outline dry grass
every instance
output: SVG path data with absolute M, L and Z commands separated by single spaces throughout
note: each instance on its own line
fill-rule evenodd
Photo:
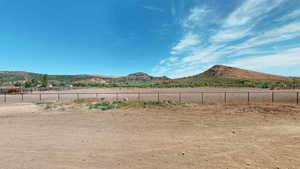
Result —
M 163 108 L 175 106 L 183 106 L 187 103 L 181 103 L 170 101 L 103 101 L 99 99 L 92 98 L 88 98 L 86 99 L 78 99 L 71 102 L 63 102 L 65 103 L 59 102 L 37 102 L 36 105 L 40 106 L 46 110 L 59 110 L 63 111 L 68 110 L 72 110 L 81 108 L 86 109 L 102 110 L 103 111 L 113 109 L 118 109 L 126 107 L 129 108 L 150 108 L 161 107 Z

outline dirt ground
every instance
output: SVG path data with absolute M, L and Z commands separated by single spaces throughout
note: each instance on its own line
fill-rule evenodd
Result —
M 0 169 L 6 169 L 144 169 L 283 169 L 297 169 L 300 165 L 300 107 L 283 105 L 270 106 L 210 105 L 186 104 L 188 105 L 161 107 L 151 107 L 145 108 L 139 107 L 105 111 L 79 109 L 75 110 L 55 111 L 45 110 L 38 106 L 30 103 L 8 104 L 0 106 Z

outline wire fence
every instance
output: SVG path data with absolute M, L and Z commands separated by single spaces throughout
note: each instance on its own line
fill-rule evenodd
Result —
M 52 91 L 56 91 L 56 92 L 69 90 L 73 90 L 86 89 L 83 87 L 52 87 L 44 88 L 38 87 L 40 88 L 34 87 L 32 88 L 0 88 L 0 94 L 4 94 L 17 93 L 21 94 L 22 93 L 31 93 L 35 92 Z
M 9 94 L 5 93 L 0 95 L 0 103 L 19 103 L 26 102 L 30 103 L 39 102 L 68 102 L 73 101 L 77 99 L 99 99 L 105 101 L 119 101 L 123 100 L 136 101 L 164 101 L 187 102 L 194 102 L 204 104 L 224 104 L 247 103 L 256 103 L 258 104 L 263 103 L 268 104 L 266 103 L 295 104 L 299 104 L 299 92 L 125 92 L 103 93 L 58 93 L 25 93 Z

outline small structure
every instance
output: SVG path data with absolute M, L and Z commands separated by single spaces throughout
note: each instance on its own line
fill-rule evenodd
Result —
M 259 87 L 259 88 L 263 88 L 264 89 L 269 88 L 269 86 L 265 84 L 260 86 Z
M 130 100 L 126 97 L 121 99 L 122 102 L 126 102 Z

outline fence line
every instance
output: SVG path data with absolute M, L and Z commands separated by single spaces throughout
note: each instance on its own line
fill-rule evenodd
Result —
M 40 88 L 35 87 L 31 88 L 0 88 L 0 94 L 2 94 L 7 93 L 5 94 L 16 93 L 20 94 L 23 93 L 31 93 L 35 92 L 52 91 L 56 91 L 56 92 L 68 90 L 73 90 L 86 89 L 83 87 L 56 87 Z
M 148 100 L 157 101 L 169 100 L 181 102 L 201 102 L 202 104 L 211 103 L 222 103 L 226 104 L 230 103 L 241 102 L 250 104 L 251 103 L 258 103 L 262 102 L 261 99 L 265 102 L 270 103 L 288 103 L 299 104 L 299 92 L 248 92 L 236 92 L 234 91 L 216 92 L 161 92 L 115 92 L 93 93 L 59 93 L 61 92 L 53 93 L 28 93 L 6 94 L 8 93 L 1 94 L 3 99 L 3 103 L 12 102 L 24 102 L 27 98 L 27 102 L 29 96 L 34 97 L 30 102 L 45 101 L 43 100 L 52 101 L 58 101 L 58 102 L 67 100 L 66 97 L 70 100 L 85 98 L 95 98 L 99 99 L 99 96 L 105 99 L 110 100 L 120 100 L 121 96 L 125 98 L 129 97 L 129 100 L 146 101 Z M 282 97 L 283 94 L 289 94 L 282 101 Z M 166 98 L 167 95 L 175 96 L 170 99 L 170 97 Z M 232 94 L 239 94 L 233 98 Z M 209 96 L 213 94 L 218 96 Z M 134 96 L 134 98 L 131 97 Z

